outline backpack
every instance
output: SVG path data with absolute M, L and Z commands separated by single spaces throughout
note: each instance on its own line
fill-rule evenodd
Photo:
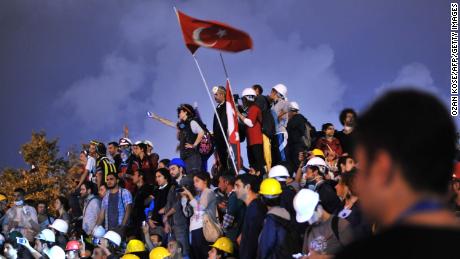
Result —
M 302 138 L 303 144 L 308 148 L 306 149 L 310 149 L 311 146 L 314 141 L 314 138 L 316 134 L 316 130 L 314 126 L 304 117 L 302 116 L 304 120 L 305 129 Z
M 207 156 L 211 154 L 214 150 L 214 146 L 211 133 L 210 133 L 206 127 L 206 125 L 199 119 L 195 119 L 195 120 L 204 131 L 205 132 L 198 146 L 198 150 L 201 156 Z
M 271 213 L 272 218 L 283 228 L 285 229 L 285 235 L 284 239 L 274 252 L 271 257 L 272 258 L 282 259 L 287 258 L 292 258 L 292 255 L 298 253 L 302 251 L 302 240 L 293 222 L 272 214 Z
M 265 102 L 264 107 L 258 107 L 261 109 L 262 115 L 262 123 L 261 121 L 263 135 L 264 134 L 270 138 L 275 135 L 276 131 L 275 124 L 275 120 L 272 112 L 270 107 L 270 103 L 267 96 L 263 96 L 261 95 L 264 101 Z

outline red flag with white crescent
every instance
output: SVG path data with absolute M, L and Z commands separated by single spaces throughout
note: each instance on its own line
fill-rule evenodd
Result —
M 188 49 L 189 49 L 193 55 L 199 47 L 204 47 L 217 49 L 232 52 L 237 52 L 252 48 L 253 44 L 250 36 L 246 32 L 239 30 L 221 22 L 200 20 L 186 15 L 178 10 L 177 14 L 182 31 L 185 43 Z
M 232 148 L 235 160 L 238 170 L 241 168 L 240 141 L 239 133 L 238 128 L 238 119 L 232 93 L 230 87 L 230 83 L 227 78 L 226 87 L 226 111 L 228 123 L 228 138 L 229 144 Z

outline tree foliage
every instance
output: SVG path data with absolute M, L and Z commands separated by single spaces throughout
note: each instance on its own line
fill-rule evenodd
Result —
M 26 191 L 26 200 L 28 199 L 36 201 L 40 200 L 51 201 L 60 195 L 66 195 L 72 188 L 72 174 L 68 173 L 72 164 L 59 155 L 58 139 L 48 140 L 45 132 L 42 131 L 37 133 L 33 132 L 30 141 L 21 146 L 21 154 L 25 162 L 31 166 L 31 170 L 7 168 L 2 171 L 2 177 L 0 177 L 0 188 L 8 197 L 12 197 L 13 190 L 20 187 Z

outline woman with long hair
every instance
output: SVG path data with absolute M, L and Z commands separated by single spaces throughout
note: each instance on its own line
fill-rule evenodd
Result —
M 154 229 L 160 227 L 159 232 L 163 233 L 164 222 L 163 221 L 163 217 L 165 213 L 165 209 L 168 199 L 168 195 L 173 195 L 174 189 L 172 189 L 172 179 L 168 169 L 164 168 L 156 169 L 155 175 L 155 179 L 157 186 L 153 192 L 154 200 L 154 204 L 155 204 L 149 224 L 150 228 Z
M 62 196 L 60 196 L 54 200 L 54 209 L 56 210 L 57 214 L 56 220 L 57 219 L 61 219 L 65 221 L 69 224 L 70 222 L 70 217 L 68 213 L 69 207 L 68 199 Z
M 209 188 L 210 184 L 210 177 L 208 173 L 204 172 L 199 172 L 194 175 L 193 180 L 195 189 L 198 194 L 194 196 L 189 190 L 184 187 L 184 191 L 180 194 L 187 198 L 190 202 L 190 204 L 193 208 L 193 214 L 190 219 L 191 253 L 194 258 L 207 258 L 210 244 L 212 244 L 205 239 L 203 231 L 203 223 L 205 212 L 211 220 L 216 220 L 217 206 L 216 201 L 216 197 L 213 191 Z
M 177 125 L 178 131 L 179 147 L 180 155 L 181 159 L 185 161 L 187 174 L 195 170 L 201 170 L 202 162 L 200 154 L 198 149 L 200 142 L 204 135 L 205 131 L 201 125 L 200 121 L 196 117 L 196 113 L 194 108 L 189 104 L 181 104 L 177 109 L 179 121 Z

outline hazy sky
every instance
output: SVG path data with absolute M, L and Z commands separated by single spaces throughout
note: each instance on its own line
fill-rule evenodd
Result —
M 0 0 L 0 109 L 3 123 L 0 129 L 3 149 L 0 166 L 25 166 L 18 152 L 20 145 L 29 140 L 32 131 L 46 130 L 49 137 L 59 137 L 61 150 L 65 151 L 72 145 L 78 146 L 94 138 L 107 142 L 118 139 L 122 133 L 122 124 L 128 124 L 132 141 L 150 139 L 162 158 L 177 157 L 175 131 L 145 117 L 148 110 L 175 120 L 177 104 L 197 102 L 205 123 L 212 126 L 212 109 L 199 75 L 189 51 L 185 48 L 173 6 L 196 18 L 222 21 L 248 32 L 254 40 L 254 50 L 235 54 L 224 54 L 234 91 L 240 93 L 242 89 L 256 83 L 261 84 L 267 93 L 276 83 L 284 83 L 288 88 L 288 99 L 299 103 L 303 114 L 318 128 L 325 122 L 333 122 L 339 130 L 338 113 L 343 107 L 352 107 L 360 111 L 380 93 L 392 86 L 413 84 L 433 92 L 449 104 L 450 32 L 450 2 L 438 0 L 364 0 L 306 1 L 280 0 L 276 1 L 258 0 L 249 1 L 239 0 L 226 1 L 214 0 L 169 1 L 41 0 Z M 210 86 L 225 83 L 225 77 L 217 51 L 199 48 L 197 56 Z

